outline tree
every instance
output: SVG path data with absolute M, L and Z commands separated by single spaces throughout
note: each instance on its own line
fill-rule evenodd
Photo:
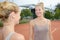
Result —
M 37 17 L 35 13 L 35 8 L 33 9 L 31 9 L 31 11 L 33 14 L 33 19 L 35 19 Z
M 53 15 L 52 12 L 51 12 L 47 10 L 46 12 L 45 10 L 44 17 L 48 19 L 53 19 Z
M 57 3 L 56 8 L 59 8 L 60 10 L 60 4 L 58 4 Z
M 58 7 L 57 9 L 56 7 L 55 12 L 54 18 L 56 19 L 60 19 L 60 9 Z
M 32 16 L 32 14 L 30 9 L 23 9 L 21 12 L 21 16 L 22 20 L 23 18 L 28 16 Z
M 56 19 L 60 19 L 60 4 L 57 4 L 55 9 L 55 13 L 54 18 Z

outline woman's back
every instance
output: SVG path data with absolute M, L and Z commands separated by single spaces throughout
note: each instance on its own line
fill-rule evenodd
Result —
M 14 33 L 15 32 L 10 32 L 12 33 L 9 33 L 5 39 L 6 40 L 10 40 L 12 36 Z
M 9 35 L 4 39 L 1 29 L 0 31 L 0 40 L 17 40 L 22 39 L 20 40 L 25 40 L 23 35 L 21 34 L 15 33 L 11 32 L 13 33 L 9 33 Z
M 25 40 L 24 36 L 21 34 L 15 32 L 10 34 L 10 39 L 8 40 Z M 8 36 L 9 36 L 9 35 L 8 34 Z

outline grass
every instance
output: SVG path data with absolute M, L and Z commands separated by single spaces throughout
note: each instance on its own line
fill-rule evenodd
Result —
M 22 21 L 21 19 L 19 23 L 22 24 L 27 23 L 31 20 L 27 19 L 23 19 Z

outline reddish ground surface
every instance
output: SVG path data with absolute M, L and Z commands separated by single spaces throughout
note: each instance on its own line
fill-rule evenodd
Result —
M 30 28 L 29 23 L 25 23 L 27 24 L 20 24 L 15 26 L 15 31 L 21 34 L 23 34 L 26 40 L 29 40 L 30 30 Z M 51 27 L 53 31 L 56 27 L 57 29 L 53 34 L 53 36 L 54 40 L 60 40 L 60 21 L 53 21 L 51 22 L 52 26 Z M 1 29 L 0 31 L 0 40 L 1 40 Z
M 57 29 L 53 34 L 54 40 L 60 40 L 60 21 L 52 21 L 52 31 L 54 28 L 58 28 Z
M 16 25 L 15 30 L 17 30 L 15 31 L 24 35 L 26 40 L 29 40 L 29 36 L 30 32 L 29 34 L 30 30 L 29 23 L 24 24 Z M 54 40 L 60 40 L 60 21 L 53 21 L 50 23 L 52 24 L 51 27 L 52 32 L 56 27 L 57 29 L 54 33 L 53 31 L 53 36 Z

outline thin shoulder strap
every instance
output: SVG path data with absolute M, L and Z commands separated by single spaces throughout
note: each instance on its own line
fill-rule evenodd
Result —
M 4 39 L 6 40 L 10 40 L 10 39 L 13 34 L 13 32 L 9 33 L 9 35 Z

